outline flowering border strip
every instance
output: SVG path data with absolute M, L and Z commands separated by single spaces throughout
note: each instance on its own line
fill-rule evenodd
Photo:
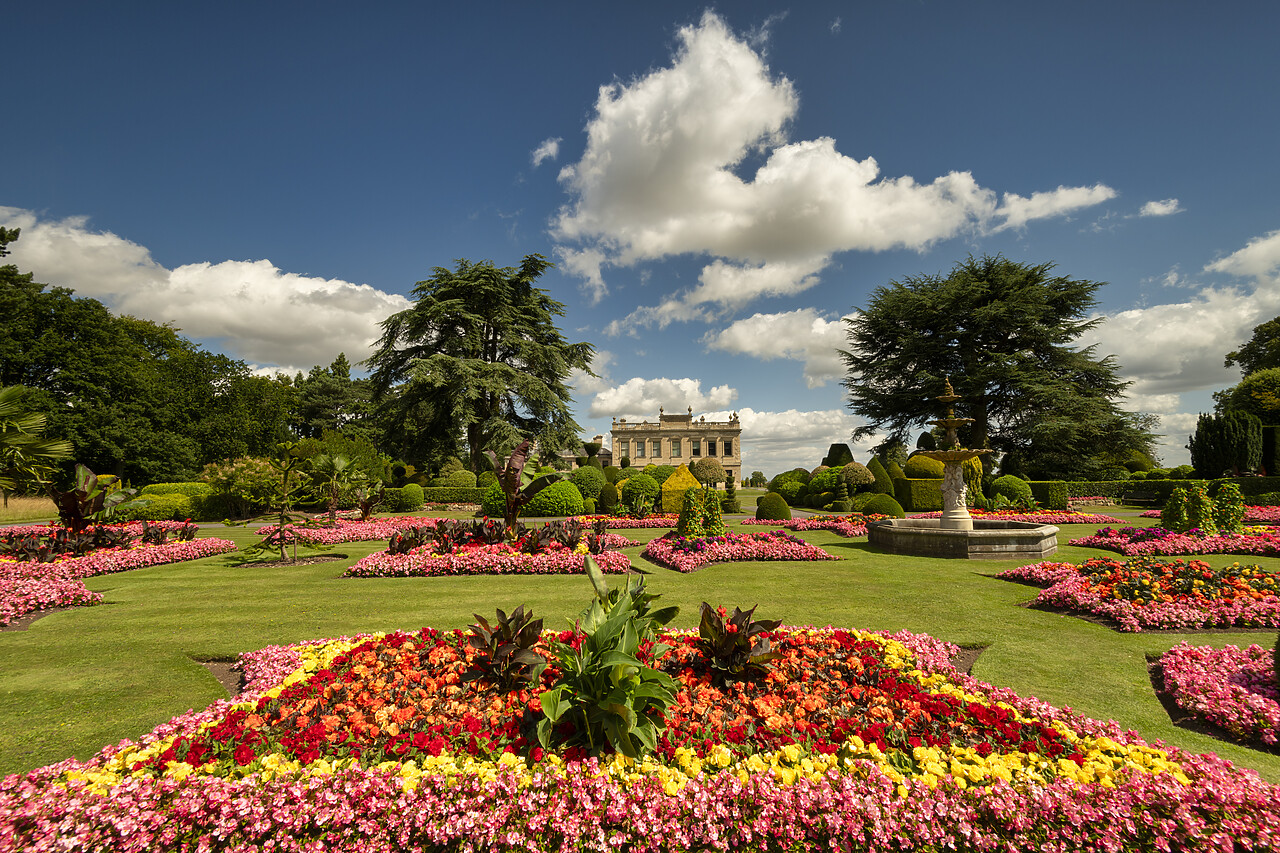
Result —
M 801 531 L 822 530 L 836 533 L 847 538 L 852 538 L 867 535 L 867 522 L 885 517 L 881 516 L 867 517 L 860 514 L 854 516 L 816 516 L 778 521 L 752 518 L 744 519 L 741 523 L 745 525 L 762 525 L 785 529 L 797 532 Z
M 1070 540 L 1068 545 L 1098 548 L 1115 551 L 1127 556 L 1176 556 L 1218 554 L 1253 556 L 1280 556 L 1280 531 L 1263 535 L 1242 535 L 1220 534 L 1209 536 L 1200 536 L 1193 533 L 1177 533 L 1157 527 L 1119 528 L 1103 528 L 1093 535 Z
M 1257 506 L 1245 505 L 1245 514 L 1242 521 L 1263 524 L 1267 523 L 1280 524 L 1280 507 L 1274 506 Z M 1155 509 L 1144 511 L 1138 515 L 1143 518 L 1161 518 L 1162 510 Z
M 781 530 L 744 534 L 730 534 L 699 539 L 687 539 L 679 537 L 653 539 L 645 547 L 641 555 L 656 563 L 686 573 L 696 571 L 713 562 L 776 561 L 803 561 L 836 560 L 840 558 Z
M 429 546 L 404 554 L 394 555 L 385 551 L 374 553 L 359 560 L 344 572 L 344 577 L 372 578 L 377 577 L 426 577 L 460 575 L 515 574 L 585 574 L 585 551 L 562 549 L 550 549 L 537 554 L 527 554 L 516 552 L 505 546 L 466 549 L 452 554 L 439 555 L 430 553 Z M 631 561 L 627 556 L 616 551 L 607 551 L 593 556 L 603 572 L 617 574 L 631 572 Z
M 1075 512 L 1066 510 L 1014 511 L 1008 510 L 986 511 L 970 508 L 969 513 L 974 519 L 991 519 L 1042 524 L 1108 524 L 1119 523 L 1120 519 L 1106 515 Z M 935 511 L 926 513 L 912 514 L 911 518 L 940 518 L 943 512 Z
M 434 528 L 438 519 L 426 517 L 407 516 L 388 518 L 378 518 L 365 521 L 349 521 L 339 520 L 338 527 L 306 527 L 294 524 L 293 529 L 296 539 L 301 543 L 329 545 L 360 541 L 387 540 L 398 531 L 414 526 Z M 276 531 L 278 525 L 268 525 L 258 529 L 257 534 L 265 536 Z
M 1204 646 L 1192 647 L 1185 641 L 1166 652 L 1160 659 L 1165 688 L 1179 706 L 1188 712 L 1219 727 L 1241 739 L 1256 741 L 1271 747 L 1280 743 L 1280 692 L 1277 688 L 1272 650 L 1254 644 L 1245 649 L 1230 644 L 1221 649 Z
M 206 538 L 189 541 L 136 547 L 126 549 L 102 549 L 85 556 L 64 558 L 52 563 L 18 562 L 0 559 L 0 625 L 5 625 L 28 613 L 53 607 L 98 604 L 102 599 L 101 594 L 87 589 L 83 583 L 82 578 L 163 564 L 184 562 L 236 550 L 235 542 L 216 538 Z
M 860 755 L 832 760 L 792 746 L 743 765 L 721 764 L 722 754 L 679 755 L 673 764 L 548 759 L 529 768 L 512 754 L 490 762 L 449 755 L 366 767 L 320 760 L 302 768 L 278 762 L 244 778 L 209 777 L 178 761 L 160 778 L 105 772 L 181 733 L 190 733 L 249 703 L 222 702 L 159 727 L 139 744 L 123 743 L 84 763 L 72 760 L 0 782 L 0 849 L 46 849 L 74 842 L 85 849 L 188 850 L 198 841 L 213 847 L 385 851 L 424 847 L 489 850 L 630 850 L 669 853 L 697 850 L 764 849 L 804 850 L 912 848 L 990 850 L 1268 849 L 1280 842 L 1280 789 L 1218 758 L 1149 747 L 1134 734 L 954 673 L 939 675 L 946 663 L 937 660 L 950 644 L 900 633 L 885 649 L 909 675 L 942 690 L 949 679 L 963 694 L 981 692 L 983 702 L 1050 722 L 1058 732 L 1091 739 L 1087 763 L 1112 768 L 1089 783 L 1073 777 L 1078 771 L 1032 755 L 1013 779 L 968 780 L 966 763 L 939 767 L 942 776 L 905 778 L 890 762 Z M 317 672 L 356 644 L 346 640 L 265 654 L 260 663 L 281 668 L 291 653 L 303 664 L 282 680 L 293 683 Z M 912 657 L 917 638 L 930 647 Z
M 1111 620 L 1121 632 L 1139 632 L 1146 628 L 1173 630 L 1232 627 L 1280 627 L 1280 596 L 1268 593 L 1256 598 L 1240 595 L 1230 598 L 1195 599 L 1187 595 L 1167 596 L 1174 600 L 1135 601 L 1118 597 L 1104 585 L 1100 586 L 1076 564 L 1049 561 L 1004 570 L 996 578 L 1047 586 L 1036 597 L 1035 604 Z M 1112 573 L 1129 571 L 1129 567 L 1105 558 L 1095 558 L 1085 564 L 1097 564 Z M 1124 582 L 1143 585 L 1140 566 Z M 1208 566 L 1197 561 L 1190 566 L 1210 571 Z
M 583 515 L 572 517 L 585 526 L 589 526 L 593 523 L 603 519 L 606 523 L 608 528 L 615 529 L 676 528 L 679 518 L 678 514 L 654 514 L 641 518 L 632 518 L 624 516 L 590 515 Z

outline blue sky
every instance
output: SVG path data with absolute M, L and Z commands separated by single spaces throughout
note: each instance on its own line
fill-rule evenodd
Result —
M 742 417 L 744 470 L 809 467 L 856 426 L 841 383 L 842 318 L 859 309 L 874 288 L 909 275 L 944 272 L 972 252 L 1057 264 L 1059 274 L 1099 281 L 1103 323 L 1091 338 L 1133 383 L 1127 407 L 1161 416 L 1166 464 L 1186 462 L 1185 439 L 1213 392 L 1239 379 L 1221 360 L 1259 324 L 1280 314 L 1280 212 L 1276 160 L 1279 8 L 1272 3 L 1108 2 L 1050 3 L 924 1 L 869 3 L 488 3 L 26 4 L 5 14 L 8 38 L 0 223 L 24 229 L 10 260 L 44 280 L 152 320 L 261 368 L 307 369 L 342 352 L 363 359 L 383 317 L 404 307 L 413 284 L 460 257 L 509 265 L 536 251 L 558 263 L 541 284 L 566 305 L 565 336 L 597 346 L 596 377 L 576 377 L 574 410 L 586 436 L 607 431 L 613 417 L 656 417 L 657 408 Z

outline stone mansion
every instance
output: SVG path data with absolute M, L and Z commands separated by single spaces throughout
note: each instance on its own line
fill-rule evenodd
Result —
M 713 458 L 720 462 L 729 477 L 738 483 L 742 476 L 740 439 L 741 425 L 735 412 L 727 422 L 706 421 L 705 415 L 694 421 L 691 406 L 686 414 L 667 414 L 660 408 L 657 422 L 629 422 L 625 419 L 614 419 L 611 432 L 613 465 L 620 464 L 622 457 L 628 457 L 633 466 L 642 467 L 648 464 L 664 464 L 676 466 L 682 463 L 689 464 L 702 458 Z

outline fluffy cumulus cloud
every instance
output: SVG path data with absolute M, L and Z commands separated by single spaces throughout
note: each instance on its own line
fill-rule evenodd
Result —
M 11 261 L 43 283 L 75 289 L 78 295 L 99 299 L 115 311 L 178 327 L 186 337 L 213 342 L 230 355 L 265 366 L 328 363 L 339 350 L 354 362 L 366 358 L 380 334 L 379 322 L 410 304 L 403 296 L 382 292 L 368 285 L 295 274 L 278 269 L 269 260 L 206 262 L 184 265 L 171 270 L 157 263 L 146 248 L 110 232 L 94 230 L 83 217 L 45 222 L 29 211 L 0 207 L 0 225 L 23 228 L 20 240 L 11 245 Z
M 545 161 L 550 160 L 555 161 L 559 155 L 559 149 L 562 138 L 557 137 L 544 140 L 531 154 L 531 159 L 532 165 L 536 168 Z
M 721 350 L 734 354 L 750 355 L 763 360 L 785 358 L 803 362 L 805 382 L 810 389 L 844 377 L 846 369 L 838 351 L 847 345 L 844 318 L 825 317 L 813 308 L 804 308 L 788 312 L 774 313 L 758 313 L 735 322 L 723 330 L 706 334 L 702 340 L 709 348 Z
M 1206 272 L 1220 272 L 1238 276 L 1260 279 L 1266 277 L 1280 269 L 1280 229 L 1252 240 L 1243 248 L 1205 267 Z M 1270 283 L 1274 286 L 1276 283 L 1273 279 Z
M 793 83 L 770 72 L 759 51 L 708 11 L 699 24 L 680 30 L 680 46 L 671 64 L 636 80 L 601 87 L 582 159 L 563 168 L 559 177 L 572 198 L 553 223 L 553 234 L 562 245 L 598 252 L 584 277 L 593 293 L 604 290 L 602 269 L 685 254 L 710 257 L 697 286 L 635 313 L 629 321 L 656 324 L 697 319 L 737 308 L 761 296 L 794 294 L 812 286 L 835 252 L 854 250 L 922 249 L 963 232 L 1020 228 L 1035 219 L 1060 216 L 1114 197 L 1109 187 L 1063 187 L 1025 197 L 983 189 L 968 172 L 953 172 L 922 183 L 909 176 L 883 176 L 874 157 L 857 160 L 840 153 L 831 137 L 789 142 L 785 130 L 798 111 L 799 99 Z M 734 172 L 753 154 L 764 161 L 752 176 L 743 177 Z
M 1184 211 L 1177 198 L 1168 198 L 1170 199 L 1147 201 L 1140 210 L 1139 215 L 1143 217 L 1158 217 L 1170 215 Z
M 660 407 L 671 413 L 684 413 L 687 408 L 700 409 L 727 407 L 739 396 L 737 390 L 727 385 L 715 386 L 704 392 L 700 380 L 688 378 L 673 379 L 665 378 L 648 379 L 634 377 L 618 385 L 595 392 L 589 411 L 590 417 L 612 417 L 634 419 L 656 418 Z

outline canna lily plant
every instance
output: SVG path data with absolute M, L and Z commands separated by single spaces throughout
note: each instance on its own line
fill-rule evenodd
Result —
M 504 459 L 491 450 L 486 452 L 493 464 L 504 499 L 504 521 L 509 539 L 515 539 L 519 512 L 531 501 L 536 494 L 557 480 L 559 475 L 551 474 L 538 475 L 526 470 L 526 465 L 530 458 L 531 441 L 525 440 Z

